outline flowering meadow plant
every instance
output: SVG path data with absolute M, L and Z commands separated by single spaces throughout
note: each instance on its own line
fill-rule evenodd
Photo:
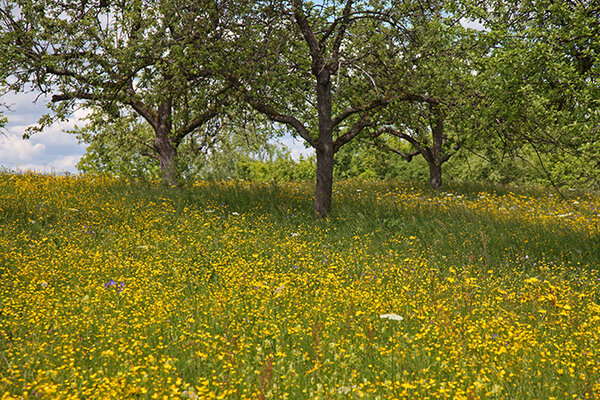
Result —
M 0 177 L 0 399 L 40 398 L 45 399 L 355 399 L 449 399 L 592 399 L 600 397 L 600 262 L 599 245 L 600 197 L 588 194 L 561 200 L 557 196 L 461 189 L 439 193 L 402 183 L 343 182 L 335 186 L 334 211 L 328 221 L 312 221 L 310 184 L 197 183 L 194 187 L 173 189 L 97 176 L 64 177 L 24 174 Z

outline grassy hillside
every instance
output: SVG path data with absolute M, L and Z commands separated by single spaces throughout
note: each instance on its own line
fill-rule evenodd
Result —
M 305 184 L 201 183 L 183 190 L 134 184 L 105 177 L 56 177 L 27 175 L 0 175 L 0 398 L 223 398 L 227 399 L 478 398 L 516 399 L 591 398 L 600 397 L 600 196 L 579 194 L 565 200 L 550 192 L 515 192 L 463 186 L 436 193 L 408 184 L 346 182 L 335 185 L 333 212 L 329 221 L 312 221 L 312 187 Z

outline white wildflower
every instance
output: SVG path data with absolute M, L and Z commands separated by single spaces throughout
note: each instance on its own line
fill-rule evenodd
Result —
M 181 397 L 182 397 L 193 400 L 197 400 L 199 397 L 197 393 L 195 391 L 193 387 L 189 387 L 181 393 Z
M 351 386 L 342 386 L 337 389 L 337 393 L 345 395 L 349 393 L 357 387 L 358 386 L 355 385 Z
M 380 315 L 380 318 L 385 319 L 393 320 L 398 321 L 402 321 L 404 318 L 402 316 L 392 313 L 387 313 L 389 314 L 384 314 Z
M 561 214 L 557 215 L 557 217 L 562 218 L 563 218 L 573 215 L 573 213 L 568 213 L 564 214 Z

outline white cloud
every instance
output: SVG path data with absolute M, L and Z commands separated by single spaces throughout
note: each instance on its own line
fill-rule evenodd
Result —
M 75 171 L 76 169 L 76 165 L 79 161 L 81 157 L 81 156 L 76 155 L 78 156 L 72 155 L 74 156 L 66 156 L 62 158 L 57 160 L 54 164 L 58 170 L 63 171 Z
M 32 92 L 14 94 L 13 92 L 9 92 L 0 97 L 0 103 L 8 107 L 8 110 L 4 112 L 5 116 L 8 118 L 9 124 L 30 125 L 35 124 L 39 118 L 41 116 L 49 112 L 45 105 L 49 102 L 45 96 L 39 96 Z
M 29 141 L 25 141 L 10 132 L 9 132 L 4 136 L 0 136 L 0 164 L 5 162 L 12 163 L 17 163 L 23 161 L 29 161 L 39 157 L 46 147 L 43 143 L 37 143 L 35 144 Z
M 57 122 L 46 128 L 41 132 L 35 134 L 28 140 L 23 140 L 22 136 L 28 126 L 36 124 L 41 115 L 48 113 L 45 104 L 45 98 L 40 98 L 36 104 L 32 103 L 37 95 L 31 93 L 23 94 L 8 94 L 2 97 L 0 101 L 10 106 L 10 111 L 4 112 L 9 120 L 3 136 L 0 136 L 0 167 L 12 170 L 51 172 L 59 173 L 64 172 L 76 173 L 76 164 L 85 151 L 85 145 L 79 144 L 76 137 L 65 132 L 74 128 L 76 123 L 83 124 L 79 122 L 87 113 L 85 109 L 77 110 L 67 121 Z
M 66 173 L 64 172 L 74 173 L 77 171 L 76 166 L 81 156 L 66 156 L 64 157 L 55 159 L 50 163 L 32 163 L 18 164 L 14 169 L 22 172 L 27 171 L 31 171 L 43 173 Z
M 57 145 L 67 146 L 77 144 L 76 136 L 66 133 L 66 131 L 73 129 L 76 122 L 76 119 L 71 119 L 67 122 L 56 122 L 50 126 L 46 127 L 42 132 L 32 134 L 30 141 L 33 143 L 42 143 L 50 145 Z M 16 137 L 21 138 L 26 129 L 29 125 L 15 125 L 13 126 L 9 126 L 8 133 Z

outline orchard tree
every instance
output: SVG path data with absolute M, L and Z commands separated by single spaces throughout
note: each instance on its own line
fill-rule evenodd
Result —
M 178 146 L 178 163 L 182 179 L 194 179 L 198 178 L 221 179 L 239 178 L 237 164 L 254 160 L 258 162 L 272 159 L 278 147 L 268 141 L 273 138 L 275 130 L 270 121 L 240 103 L 230 105 L 200 128 L 187 135 Z M 71 131 L 82 142 L 87 144 L 86 151 L 77 165 L 78 170 L 87 173 L 109 172 L 113 174 L 135 178 L 154 179 L 160 176 L 160 165 L 159 160 L 153 148 L 154 136 L 152 128 L 145 120 L 135 113 L 123 114 L 117 117 L 96 110 L 86 118 L 86 124 Z
M 600 7 L 597 1 L 571 1 L 537 0 L 516 3 L 502 0 L 488 0 L 470 8 L 470 12 L 485 23 L 488 33 L 499 44 L 491 51 L 482 71 L 485 83 L 482 88 L 492 101 L 483 130 L 494 132 L 506 147 L 515 152 L 526 146 L 533 148 L 541 162 L 544 153 L 554 153 L 561 151 L 584 157 L 596 157 L 600 138 Z
M 391 124 L 373 133 L 372 137 L 376 138 L 384 132 L 409 143 L 411 148 L 408 152 L 400 147 L 393 147 L 381 141 L 375 142 L 374 144 L 400 156 L 409 162 L 417 155 L 421 155 L 425 160 L 429 168 L 429 184 L 434 189 L 440 189 L 442 185 L 442 165 L 449 160 L 452 155 L 460 149 L 460 141 L 457 137 L 450 138 L 445 127 L 446 118 L 440 104 L 427 104 L 416 103 L 410 104 L 411 114 L 403 116 L 402 120 L 398 119 Z M 453 142 L 453 146 L 447 146 Z
M 370 69 L 380 55 L 365 45 L 372 35 L 383 35 L 383 27 L 396 18 L 392 14 L 393 10 L 383 2 L 345 0 L 341 1 L 327 0 L 316 3 L 292 0 L 258 2 L 239 13 L 239 24 L 229 36 L 233 38 L 227 49 L 219 53 L 230 64 L 221 71 L 249 105 L 272 120 L 288 127 L 316 151 L 316 182 L 314 212 L 316 218 L 325 218 L 331 209 L 334 157 L 341 147 L 357 137 L 366 127 L 376 124 L 375 113 L 392 102 L 420 98 L 418 94 L 396 88 L 394 93 L 379 90 L 370 77 Z M 398 56 L 395 51 L 382 56 Z
M 121 112 L 118 117 L 110 116 L 97 109 L 86 117 L 85 125 L 76 127 L 68 133 L 76 135 L 80 142 L 86 144 L 86 150 L 77 165 L 77 169 L 84 173 L 108 173 L 121 176 L 142 179 L 154 179 L 161 176 L 160 165 L 157 159 L 157 155 L 153 145 L 155 136 L 152 126 L 134 112 L 127 114 Z M 181 153 L 179 147 L 177 152 Z
M 390 93 L 408 90 L 419 95 L 407 101 L 395 101 L 382 111 L 379 117 L 380 126 L 370 130 L 371 143 L 399 155 L 410 162 L 415 156 L 421 155 L 429 167 L 429 183 L 432 188 L 439 189 L 442 185 L 442 167 L 461 147 L 463 143 L 472 141 L 477 132 L 473 128 L 473 122 L 487 103 L 478 78 L 480 60 L 488 55 L 491 42 L 480 31 L 464 27 L 465 14 L 459 10 L 453 2 L 430 0 L 411 4 L 402 2 L 401 10 L 410 7 L 405 25 L 392 25 L 382 37 L 386 41 L 373 46 L 384 49 L 401 48 L 401 56 L 396 58 L 388 57 L 371 69 L 379 74 L 374 79 L 388 86 L 384 89 Z M 393 145 L 397 138 L 409 144 L 409 148 Z
M 27 131 L 27 136 L 58 119 L 65 119 L 76 107 L 91 107 L 93 111 L 116 118 L 134 113 L 145 120 L 153 132 L 153 140 L 150 149 L 158 158 L 164 182 L 169 185 L 177 185 L 179 181 L 178 147 L 187 136 L 198 130 L 219 113 L 223 104 L 227 102 L 226 93 L 229 86 L 214 78 L 207 67 L 210 57 L 211 43 L 221 41 L 220 19 L 220 5 L 212 2 L 200 2 L 192 7 L 177 0 L 90 1 L 86 0 L 54 1 L 24 0 L 1 0 L 0 5 L 0 72 L 12 76 L 8 89 L 17 92 L 32 88 L 40 93 L 50 95 L 52 113 L 41 118 L 38 125 Z M 113 131 L 102 129 L 96 132 L 101 135 L 113 135 Z M 134 130 L 124 143 L 133 140 L 138 131 Z

